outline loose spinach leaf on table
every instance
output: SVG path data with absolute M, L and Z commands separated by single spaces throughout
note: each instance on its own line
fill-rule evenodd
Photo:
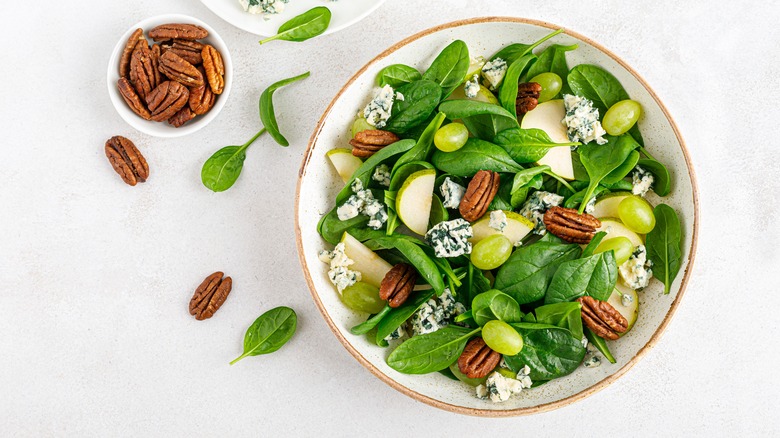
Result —
M 564 328 L 570 331 L 572 335 L 577 339 L 582 339 L 583 335 L 583 327 L 581 315 L 581 305 L 577 302 L 564 302 L 560 303 L 549 304 L 538 307 L 534 310 L 536 323 L 548 324 Z
M 550 148 L 562 146 L 579 146 L 580 142 L 556 143 L 552 141 L 546 132 L 540 129 L 525 129 L 515 128 L 502 131 L 495 137 L 494 142 L 506 150 L 509 155 L 518 163 L 522 164 L 536 162 L 545 156 L 550 150 Z
M 291 308 L 282 306 L 269 310 L 256 319 L 252 325 L 247 329 L 244 340 L 244 351 L 242 355 L 230 362 L 231 365 L 248 356 L 254 356 L 271 353 L 276 351 L 280 348 L 292 337 L 295 332 L 297 324 L 297 315 Z
M 452 120 L 461 119 L 470 132 L 480 139 L 488 141 L 492 141 L 499 133 L 507 129 L 516 128 L 520 128 L 517 119 L 512 114 L 502 107 L 497 105 L 473 100 L 463 99 L 443 101 L 439 107 L 440 111 L 446 113 L 448 118 Z
M 524 348 L 515 356 L 504 356 L 507 365 L 515 372 L 527 364 L 531 370 L 530 377 L 533 381 L 553 379 L 567 375 L 576 370 L 585 356 L 586 350 L 581 343 L 581 339 L 575 338 L 573 334 L 568 330 L 546 324 L 522 323 L 510 324 L 522 335 L 524 342 Z
M 580 247 L 575 244 L 564 244 L 540 240 L 532 245 L 519 247 L 499 269 L 496 278 L 494 287 L 513 297 L 520 304 L 526 304 L 542 299 L 557 269 L 562 263 L 577 258 L 580 254 Z
M 412 337 L 398 346 L 387 358 L 387 364 L 397 371 L 407 374 L 424 374 L 441 370 L 447 368 L 458 359 L 470 337 L 478 333 L 480 329 L 473 330 L 452 325 L 450 325 L 431 333 Z
M 665 284 L 664 293 L 668 294 L 675 278 L 681 267 L 682 261 L 682 228 L 681 223 L 674 209 L 665 204 L 660 204 L 653 209 L 657 224 L 646 236 L 647 257 L 653 262 L 653 275 Z
M 422 79 L 422 76 L 417 69 L 403 64 L 394 64 L 383 68 L 377 75 L 377 82 L 380 87 L 384 87 L 385 85 L 389 85 L 395 89 L 412 82 Z
M 431 115 L 442 98 L 442 88 L 437 83 L 423 79 L 399 87 L 396 91 L 404 96 L 403 100 L 395 99 L 392 109 L 391 116 L 384 129 L 396 133 L 403 133 L 411 129 L 425 121 Z
M 500 147 L 488 142 L 474 138 L 470 138 L 463 147 L 456 151 L 446 152 L 435 150 L 431 160 L 435 167 L 441 171 L 460 177 L 470 177 L 482 170 L 489 170 L 501 173 L 514 173 L 524 170 L 521 166 L 514 162 L 508 154 Z
M 320 6 L 311 9 L 299 15 L 292 18 L 280 26 L 276 35 L 270 37 L 260 41 L 260 45 L 277 39 L 296 42 L 301 42 L 324 33 L 331 21 L 331 13 L 328 8 Z
M 659 196 L 667 196 L 671 190 L 671 178 L 668 169 L 660 162 L 655 159 L 648 156 L 648 158 L 639 160 L 636 164 L 651 173 L 654 177 L 654 181 L 652 185 L 652 190 Z M 643 148 L 640 150 L 647 155 Z
M 488 321 L 495 320 L 500 320 L 509 323 L 520 322 L 523 316 L 518 303 L 510 296 L 498 290 L 494 289 L 479 294 L 475 296 L 472 302 L 472 317 L 479 326 L 484 326 Z
M 599 145 L 593 142 L 581 146 L 578 150 L 580 159 L 590 178 L 589 185 L 586 191 L 578 211 L 581 214 L 601 181 L 613 171 L 623 164 L 632 152 L 639 146 L 633 138 L 626 134 L 617 137 L 607 136 L 608 142 L 603 145 Z
M 524 78 L 524 83 L 542 73 L 551 72 L 556 74 L 562 79 L 562 89 L 559 95 L 571 93 L 567 83 L 567 78 L 569 71 L 568 65 L 566 59 L 566 52 L 575 50 L 578 46 L 576 43 L 568 46 L 554 44 L 543 50 L 538 56 L 538 60 L 531 67 Z
M 586 64 L 581 64 L 572 68 L 568 75 L 567 82 L 571 89 L 575 94 L 586 98 L 593 101 L 595 107 L 599 109 L 602 118 L 607 110 L 616 103 L 623 100 L 629 99 L 629 95 L 617 79 L 612 74 L 598 66 Z
M 545 304 L 571 301 L 586 295 L 601 301 L 606 301 L 614 289 L 617 279 L 618 269 L 612 250 L 578 259 L 565 262 L 560 265 L 555 273 L 545 294 Z
M 303 74 L 276 82 L 264 90 L 261 95 L 259 103 L 259 110 L 260 118 L 264 126 L 275 141 L 282 146 L 289 146 L 289 143 L 279 130 L 274 110 L 273 99 L 273 95 L 276 90 L 280 88 L 306 78 L 311 74 L 307 72 Z
M 519 80 L 521 76 L 536 60 L 536 55 L 529 53 L 517 59 L 510 64 L 507 70 L 498 94 L 498 99 L 501 105 L 517 119 L 516 105 L 516 101 L 518 93 Z
M 542 38 L 531 44 L 514 43 L 504 47 L 490 58 L 491 61 L 500 58 L 506 61 L 508 65 L 512 63 L 517 59 L 532 52 L 539 45 L 564 31 L 564 29 L 558 29 L 542 37 Z
M 422 76 L 423 79 L 432 81 L 440 85 L 442 89 L 442 100 L 450 95 L 453 90 L 463 83 L 465 77 L 468 72 L 470 61 L 469 53 L 467 45 L 462 40 L 455 40 L 442 50 L 442 51 L 434 60 L 429 68 Z

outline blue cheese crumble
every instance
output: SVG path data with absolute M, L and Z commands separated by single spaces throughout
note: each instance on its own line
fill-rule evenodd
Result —
M 507 225 L 507 218 L 505 213 L 501 210 L 495 210 L 490 212 L 489 227 L 503 233 L 503 232 Z
M 647 259 L 646 247 L 643 245 L 639 245 L 628 260 L 619 266 L 619 273 L 625 284 L 632 289 L 641 289 L 647 286 L 652 275 L 652 262 Z
M 440 189 L 444 200 L 443 205 L 445 208 L 458 209 L 462 198 L 465 193 L 466 188 L 454 182 L 448 177 L 446 177 Z
M 472 99 L 476 97 L 480 88 L 479 81 L 479 75 L 475 73 L 471 80 L 467 80 L 464 85 L 464 93 L 467 98 Z
M 401 339 L 407 336 L 407 334 L 406 323 L 404 323 L 383 339 L 389 342 Z
M 632 190 L 632 194 L 644 197 L 652 186 L 654 182 L 654 176 L 649 172 L 640 166 L 636 166 L 632 174 L 632 181 L 633 185 Z
M 472 249 L 472 244 L 467 240 L 473 236 L 473 230 L 469 222 L 461 218 L 448 221 L 442 222 L 432 227 L 425 235 L 425 239 L 434 250 L 436 257 L 456 257 L 465 254 L 470 254 Z
M 523 389 L 531 388 L 532 382 L 529 376 L 530 372 L 530 368 L 526 365 L 520 371 L 515 378 L 508 377 L 497 371 L 495 371 L 489 375 L 484 384 L 480 385 L 476 387 L 476 395 L 482 399 L 489 399 L 495 403 L 505 402 L 513 395 L 521 393 Z
M 376 167 L 372 176 L 373 180 L 378 182 L 381 185 L 385 187 L 390 187 L 391 173 L 389 167 L 385 164 L 381 164 Z
M 422 305 L 412 316 L 410 320 L 411 329 L 414 335 L 420 335 L 434 332 L 451 323 L 452 319 L 456 316 L 467 311 L 462 303 L 456 302 L 448 287 L 444 291 L 441 296 L 432 298 Z
M 355 263 L 345 253 L 345 244 L 342 242 L 335 246 L 333 251 L 324 250 L 319 253 L 320 260 L 330 265 L 328 276 L 330 280 L 336 287 L 340 294 L 344 289 L 355 284 L 362 279 L 362 274 L 358 271 L 351 270 L 347 267 Z
M 631 303 L 632 304 L 634 299 L 632 295 L 626 293 L 621 295 L 621 303 L 624 307 L 628 307 Z
M 586 144 L 594 140 L 600 145 L 604 144 L 608 141 L 602 137 L 606 134 L 606 132 L 599 121 L 599 113 L 598 109 L 593 107 L 593 102 L 585 98 L 574 95 L 567 94 L 563 96 L 566 113 L 562 121 L 567 127 L 567 132 L 569 140 L 573 142 L 577 141 Z
M 368 227 L 377 230 L 381 228 L 388 218 L 385 205 L 376 199 L 371 191 L 363 188 L 362 182 L 358 179 L 355 179 L 350 187 L 354 194 L 336 209 L 339 220 L 344 221 L 356 217 L 359 213 L 369 217 Z
M 596 355 L 592 355 L 583 362 L 583 366 L 587 368 L 595 368 L 600 366 L 601 365 L 601 361 L 600 357 Z
M 501 58 L 497 58 L 492 61 L 486 63 L 482 68 L 482 75 L 489 85 L 491 90 L 497 90 L 503 80 L 507 70 L 507 62 Z
M 386 85 L 381 89 L 380 89 L 371 101 L 363 110 L 363 115 L 369 124 L 380 129 L 384 127 L 391 116 L 392 108 L 396 95 L 394 90 L 390 85 Z
M 544 191 L 535 191 L 523 205 L 519 213 L 535 224 L 533 232 L 538 235 L 542 235 L 546 234 L 546 228 L 543 222 L 544 213 L 550 208 L 554 206 L 560 206 L 563 201 L 563 196 Z
M 254 14 L 263 14 L 265 19 L 268 20 L 270 15 L 278 14 L 284 11 L 285 5 L 290 0 L 239 0 L 239 2 L 245 11 Z

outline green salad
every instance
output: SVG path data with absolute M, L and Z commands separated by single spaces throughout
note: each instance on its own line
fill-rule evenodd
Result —
M 497 403 L 583 367 L 600 366 L 602 357 L 615 364 L 610 347 L 629 331 L 640 314 L 638 293 L 654 278 L 663 282 L 667 295 L 682 262 L 681 222 L 673 209 L 662 203 L 652 206 L 646 197 L 658 200 L 672 192 L 669 170 L 649 153 L 640 133 L 642 108 L 611 73 L 594 64 L 568 65 L 566 55 L 578 46 L 544 43 L 563 31 L 558 30 L 535 42 L 510 44 L 489 57 L 472 57 L 465 42 L 457 40 L 445 47 L 425 70 L 395 63 L 379 71 L 373 97 L 352 123 L 351 147 L 337 147 L 326 154 L 345 185 L 318 224 L 318 233 L 331 246 L 320 253 L 320 259 L 329 265 L 328 275 L 344 304 L 367 319 L 350 330 L 356 336 L 366 336 L 377 346 L 388 349 L 386 363 L 396 371 L 408 374 L 440 373 L 460 381 L 479 397 Z

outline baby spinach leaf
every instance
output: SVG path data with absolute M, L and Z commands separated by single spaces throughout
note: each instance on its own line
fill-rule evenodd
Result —
M 503 81 L 499 91 L 498 99 L 502 106 L 517 119 L 516 106 L 516 102 L 518 91 L 519 80 L 521 76 L 536 60 L 536 55 L 529 53 L 517 59 L 510 64 L 507 70 Z
M 564 93 L 568 94 L 570 90 L 567 84 L 567 78 L 569 71 L 568 65 L 566 59 L 566 52 L 575 50 L 578 46 L 577 44 L 566 46 L 554 44 L 548 47 L 538 55 L 538 59 L 530 68 L 524 79 L 526 82 L 532 78 L 542 73 L 551 72 L 557 74 L 562 80 L 563 86 L 560 94 Z
M 524 204 L 527 199 L 528 195 L 532 189 L 540 190 L 542 187 L 544 179 L 542 174 L 538 174 L 534 176 L 530 181 L 511 193 L 510 206 L 511 204 L 512 209 L 518 209 Z
M 461 287 L 458 290 L 457 296 L 459 300 L 466 305 L 470 304 L 475 296 L 490 289 L 490 282 L 481 270 L 477 268 L 469 261 L 466 267 L 466 276 Z
M 443 203 L 441 199 L 438 195 L 434 194 L 432 200 L 431 210 L 429 218 L 429 227 L 432 227 L 437 224 L 445 221 L 449 220 L 449 213 L 443 205 Z
M 318 224 L 318 233 L 322 236 L 324 240 L 331 244 L 335 245 L 339 243 L 345 231 L 365 226 L 369 220 L 369 217 L 365 215 L 359 215 L 353 218 L 343 221 L 338 218 L 337 207 L 334 208 L 322 218 Z
M 638 151 L 635 150 L 630 152 L 630 153 L 624 162 L 602 179 L 601 184 L 614 184 L 628 176 L 638 163 L 640 155 Z
M 581 315 L 581 304 L 577 302 L 560 302 L 562 303 L 549 304 L 538 307 L 534 310 L 536 321 L 540 323 L 548 324 L 568 329 L 576 339 L 582 339 L 583 335 L 583 327 Z
M 427 126 L 416 142 L 415 146 L 400 157 L 393 167 L 392 175 L 395 177 L 396 169 L 408 163 L 415 162 L 426 162 L 430 160 L 431 155 L 435 149 L 433 139 L 437 130 L 438 130 L 447 116 L 443 113 L 439 112 Z M 400 186 L 390 189 L 394 190 L 399 190 Z
M 380 87 L 384 87 L 385 85 L 389 85 L 395 89 L 412 82 L 422 79 L 422 76 L 417 69 L 403 64 L 394 64 L 383 68 L 377 75 L 377 82 Z
M 482 140 L 492 141 L 498 133 L 508 129 L 519 127 L 517 120 L 510 112 L 498 105 L 473 100 L 463 99 L 443 101 L 439 107 L 440 111 L 446 113 L 448 118 L 452 120 L 461 119 L 470 132 Z
M 664 293 L 668 294 L 675 278 L 681 267 L 682 261 L 682 238 L 681 223 L 674 209 L 665 204 L 660 204 L 653 209 L 656 222 L 655 228 L 646 235 L 647 256 L 653 263 L 653 274 L 665 285 Z
M 510 296 L 498 290 L 494 289 L 479 294 L 475 296 L 472 302 L 472 316 L 475 322 L 480 326 L 484 326 L 488 321 L 495 320 L 500 320 L 509 323 L 516 322 L 520 322 L 523 316 L 518 303 Z
M 564 201 L 564 208 L 577 208 L 581 203 L 587 191 L 587 186 L 586 188 L 576 192 L 571 196 Z M 605 192 L 610 192 L 607 188 L 600 184 L 595 190 L 591 196 L 598 198 L 601 194 Z
M 441 51 L 421 78 L 432 81 L 440 85 L 442 89 L 442 98 L 446 98 L 456 88 L 463 82 L 468 70 L 470 63 L 469 51 L 467 45 L 462 40 L 455 40 Z
M 441 370 L 447 368 L 458 359 L 470 337 L 478 333 L 480 329 L 472 330 L 456 326 L 450 325 L 431 333 L 412 337 L 398 346 L 387 358 L 387 364 L 395 370 L 405 374 L 424 374 Z
M 581 257 L 582 258 L 590 257 L 595 251 L 600 244 L 603 239 L 606 235 L 606 232 L 602 231 L 596 233 L 591 240 L 583 250 Z
M 511 203 L 512 196 L 511 192 L 512 186 L 512 180 L 505 175 L 500 181 L 499 189 L 496 195 L 488 206 L 488 211 L 499 210 L 511 211 L 514 207 Z
M 514 192 L 526 185 L 536 176 L 542 174 L 546 171 L 550 171 L 550 166 L 546 165 L 539 166 L 533 167 L 525 169 L 516 173 L 513 180 L 512 192 Z
M 616 137 L 608 136 L 608 142 L 603 145 L 599 145 L 594 142 L 583 145 L 578 149 L 580 159 L 588 174 L 590 179 L 588 188 L 584 196 L 579 209 L 579 213 L 583 212 L 587 204 L 600 182 L 613 171 L 623 164 L 634 149 L 639 147 L 635 140 L 627 134 Z
M 668 169 L 660 162 L 652 158 L 645 159 L 640 159 L 636 164 L 651 173 L 654 177 L 654 181 L 651 189 L 659 196 L 667 196 L 671 190 L 671 178 Z
M 296 42 L 301 42 L 321 34 L 328 28 L 331 20 L 331 13 L 329 9 L 325 7 L 315 7 L 299 15 L 292 18 L 280 26 L 276 35 L 260 41 L 260 45 L 277 39 Z
M 471 177 L 480 170 L 489 170 L 501 173 L 515 173 L 524 169 L 513 161 L 509 155 L 500 147 L 488 142 L 473 138 L 470 138 L 463 147 L 456 151 L 446 152 L 435 150 L 431 161 L 437 169 L 450 174 L 463 177 Z
M 426 282 L 432 286 L 437 295 L 441 295 L 444 291 L 445 287 L 440 271 L 435 261 L 425 253 L 425 252 L 419 245 L 405 237 L 396 237 L 399 235 L 394 235 L 372 239 L 373 242 L 385 248 L 395 248 L 415 267 L 418 273 Z
M 229 189 L 235 182 L 240 175 L 246 157 L 245 146 L 227 146 L 220 149 L 216 152 L 204 163 L 201 173 L 202 182 L 206 187 L 215 192 L 220 192 Z
M 359 335 L 366 334 L 370 332 L 375 329 L 380 322 L 393 310 L 388 304 L 378 313 L 369 318 L 368 320 L 351 328 L 350 332 L 355 335 Z M 384 340 L 384 336 L 380 339 Z
M 590 343 L 594 345 L 605 357 L 610 363 L 616 363 L 616 360 L 609 349 L 608 345 L 606 340 L 594 334 L 590 329 L 586 327 L 585 332 L 586 337 Z
M 513 297 L 521 305 L 533 302 L 543 298 L 549 284 L 559 266 L 563 263 L 577 258 L 580 254 L 580 247 L 575 244 L 562 244 L 541 240 L 529 246 L 523 246 L 516 250 L 498 271 L 494 287 Z
M 531 370 L 530 377 L 533 381 L 553 379 L 567 375 L 576 370 L 585 356 L 586 350 L 582 345 L 581 340 L 574 337 L 568 330 L 546 324 L 520 323 L 522 324 L 510 324 L 523 336 L 524 348 L 515 356 L 504 356 L 505 361 L 513 371 L 519 370 L 527 364 Z
M 384 129 L 396 133 L 403 133 L 425 121 L 432 114 L 442 97 L 442 89 L 437 83 L 423 79 L 401 86 L 396 91 L 404 96 L 404 100 L 395 99 L 392 109 L 392 114 Z
M 494 142 L 505 149 L 516 162 L 522 164 L 535 162 L 541 159 L 549 152 L 550 148 L 562 146 L 579 146 L 580 142 L 558 143 L 553 142 L 545 131 L 538 129 L 525 129 L 515 128 L 502 131 L 495 137 Z
M 434 296 L 435 293 L 432 289 L 427 291 L 420 291 L 414 292 L 412 296 L 405 303 L 398 307 L 390 309 L 376 325 L 377 329 L 376 339 L 383 339 L 393 332 L 405 322 L 424 304 Z
M 567 78 L 567 82 L 571 89 L 575 94 L 586 98 L 594 102 L 594 106 L 598 108 L 602 117 L 605 114 L 606 110 L 616 103 L 623 100 L 629 99 L 629 95 L 617 79 L 610 73 L 598 66 L 585 64 L 580 64 L 571 69 Z
M 252 325 L 247 329 L 244 340 L 244 351 L 242 355 L 230 362 L 231 365 L 248 356 L 254 356 L 271 353 L 276 351 L 280 348 L 292 337 L 295 332 L 297 324 L 297 315 L 291 308 L 282 306 L 269 310 L 256 319 Z
M 562 263 L 555 273 L 545 296 L 545 304 L 571 301 L 586 295 L 605 302 L 609 297 L 616 284 L 618 271 L 613 251 L 609 251 Z
M 367 187 L 375 169 L 378 165 L 390 160 L 396 156 L 405 152 L 415 146 L 416 142 L 408 139 L 399 141 L 383 148 L 363 162 L 363 163 L 354 173 L 343 189 L 339 192 L 336 198 L 336 204 L 340 205 L 352 195 L 351 185 L 357 178 L 362 182 L 364 187 Z
M 280 133 L 275 114 L 273 102 L 272 98 L 275 91 L 280 88 L 305 78 L 309 77 L 310 73 L 306 73 L 276 82 L 264 90 L 261 95 L 259 102 L 259 108 L 260 118 L 264 126 L 277 143 L 284 147 L 289 146 L 287 139 Z
M 532 50 L 544 42 L 564 31 L 564 29 L 558 29 L 546 35 L 539 40 L 531 44 L 525 44 L 517 43 L 511 44 L 503 48 L 489 59 L 494 60 L 498 58 L 504 59 L 508 65 L 523 56 L 532 52 Z

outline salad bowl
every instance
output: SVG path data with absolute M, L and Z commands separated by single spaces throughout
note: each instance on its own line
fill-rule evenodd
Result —
M 630 331 L 610 346 L 617 363 L 602 362 L 600 366 L 592 368 L 580 367 L 572 373 L 521 393 L 502 403 L 494 403 L 476 397 L 472 388 L 437 373 L 423 376 L 399 373 L 386 363 L 391 349 L 381 348 L 363 336 L 352 335 L 350 328 L 364 321 L 367 316 L 346 308 L 328 277 L 328 266 L 319 259 L 320 250 L 329 246 L 318 234 L 318 222 L 333 206 L 333 199 L 345 185 L 328 160 L 326 153 L 334 147 L 346 147 L 351 137 L 350 128 L 358 110 L 366 106 L 375 90 L 377 73 L 390 64 L 405 64 L 424 70 L 444 47 L 458 39 L 466 42 L 473 56 L 480 54 L 487 56 L 512 43 L 536 41 L 558 28 L 550 23 L 511 17 L 484 17 L 449 23 L 423 31 L 395 44 L 362 67 L 341 89 L 327 108 L 312 135 L 300 169 L 296 200 L 296 235 L 300 261 L 314 301 L 331 330 L 352 356 L 378 378 L 395 389 L 417 400 L 441 409 L 464 414 L 487 417 L 526 415 L 558 408 L 582 399 L 615 382 L 656 345 L 679 305 L 687 285 L 696 250 L 698 223 L 698 194 L 692 163 L 681 135 L 665 106 L 645 81 L 627 64 L 604 47 L 582 35 L 567 30 L 543 44 L 578 45 L 578 49 L 566 54 L 570 65 L 595 64 L 615 75 L 632 99 L 642 104 L 643 112 L 639 122 L 645 142 L 658 160 L 666 164 L 670 173 L 673 191 L 662 200 L 679 213 L 682 232 L 682 256 L 680 270 L 666 295 L 662 282 L 654 281 L 638 295 L 641 316 Z M 662 201 L 653 192 L 647 199 L 654 205 Z

